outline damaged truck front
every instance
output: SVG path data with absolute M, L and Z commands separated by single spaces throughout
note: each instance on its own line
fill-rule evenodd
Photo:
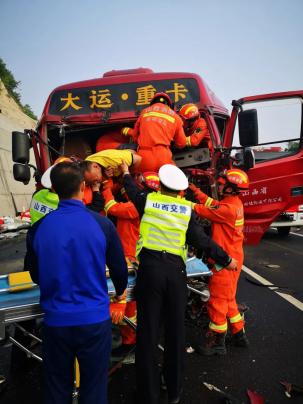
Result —
M 24 133 L 13 131 L 13 148 L 14 176 L 17 181 L 28 182 L 33 168 L 37 186 L 41 188 L 40 177 L 59 155 L 74 155 L 82 159 L 95 152 L 97 140 L 104 136 L 118 137 L 123 126 L 133 126 L 142 109 L 148 106 L 153 95 L 157 92 L 165 92 L 172 98 L 176 112 L 186 103 L 195 103 L 208 126 L 214 151 L 210 154 L 207 148 L 198 147 L 179 150 L 172 147 L 176 164 L 188 174 L 190 180 L 199 184 L 203 190 L 216 196 L 215 180 L 218 173 L 223 169 L 235 166 L 247 171 L 250 179 L 250 190 L 243 195 L 245 211 L 245 235 L 247 243 L 254 244 L 258 242 L 271 223 L 291 206 L 303 204 L 303 192 L 302 105 L 303 91 L 297 91 L 248 97 L 232 102 L 233 107 L 231 115 L 201 77 L 191 73 L 155 73 L 151 69 L 141 68 L 107 72 L 101 78 L 64 85 L 57 88 L 49 96 L 36 130 L 25 130 Z M 263 147 L 279 147 L 280 153 L 262 153 Z M 35 163 L 29 164 L 29 147 L 34 149 Z

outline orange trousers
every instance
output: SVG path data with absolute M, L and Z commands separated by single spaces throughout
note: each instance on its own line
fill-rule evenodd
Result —
M 210 329 L 216 332 L 221 333 L 226 332 L 229 325 L 232 335 L 240 331 L 244 328 L 244 321 L 238 309 L 238 306 L 236 300 L 236 295 L 237 287 L 240 271 L 235 272 L 224 270 L 222 272 L 214 273 L 210 280 L 209 284 L 210 298 L 207 304 L 208 313 L 210 320 Z
M 122 339 L 122 344 L 129 345 L 134 345 L 136 342 L 136 331 L 131 327 L 125 323 L 123 322 L 120 326 L 120 331 Z M 125 316 L 127 317 L 135 323 L 137 322 L 137 310 L 136 301 L 128 301 L 126 305 Z
M 157 145 L 149 148 L 141 148 L 139 147 L 137 152 L 142 158 L 140 165 L 136 171 L 142 173 L 150 171 L 159 173 L 158 172 L 161 166 L 165 164 L 175 164 L 172 158 L 172 152 L 168 146 L 161 145 Z

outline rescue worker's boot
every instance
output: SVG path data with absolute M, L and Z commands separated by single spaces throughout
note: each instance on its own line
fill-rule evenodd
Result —
M 241 347 L 247 347 L 249 346 L 249 342 L 244 329 L 242 329 L 242 330 L 232 335 L 232 343 L 234 346 Z
M 226 353 L 225 339 L 226 333 L 218 333 L 211 330 L 209 330 L 206 335 L 206 340 L 203 346 L 198 346 L 197 349 L 198 353 L 208 356 L 215 355 L 225 355 Z

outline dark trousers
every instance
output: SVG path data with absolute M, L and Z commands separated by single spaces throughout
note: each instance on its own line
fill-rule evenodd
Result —
M 79 404 L 107 404 L 107 375 L 109 363 L 111 347 L 111 321 L 108 320 L 100 323 L 81 326 L 57 327 L 52 327 L 44 325 L 43 332 L 43 341 L 42 346 L 44 377 L 44 404 L 71 404 L 72 400 L 74 364 L 75 356 L 78 360 L 80 369 L 80 393 Z
M 158 347 L 161 319 L 164 323 L 165 350 L 164 355 L 164 372 L 169 398 L 173 399 L 179 396 L 182 388 L 185 350 L 185 311 L 187 296 L 185 265 L 180 257 L 167 253 L 153 252 L 144 248 L 140 255 L 140 263 L 136 288 L 137 310 L 137 332 L 136 365 L 137 391 L 140 403 L 149 404 L 157 404 L 159 399 L 159 373 L 157 363 Z

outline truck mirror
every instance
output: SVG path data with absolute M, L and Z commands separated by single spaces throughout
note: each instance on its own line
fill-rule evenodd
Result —
M 257 109 L 251 109 L 249 110 L 239 112 L 238 118 L 239 130 L 239 138 L 241 146 L 247 147 L 252 146 L 258 145 L 258 124 Z
M 244 160 L 244 168 L 246 171 L 254 167 L 255 163 L 255 158 L 254 151 L 250 148 L 245 148 L 243 152 L 244 156 L 243 158 Z
M 26 185 L 29 183 L 31 177 L 30 168 L 28 165 L 25 165 L 17 163 L 13 165 L 13 175 L 15 180 L 21 182 L 23 182 L 25 186 Z
M 12 133 L 12 157 L 14 162 L 23 164 L 27 164 L 29 161 L 30 140 L 28 134 L 26 133 L 14 131 Z

